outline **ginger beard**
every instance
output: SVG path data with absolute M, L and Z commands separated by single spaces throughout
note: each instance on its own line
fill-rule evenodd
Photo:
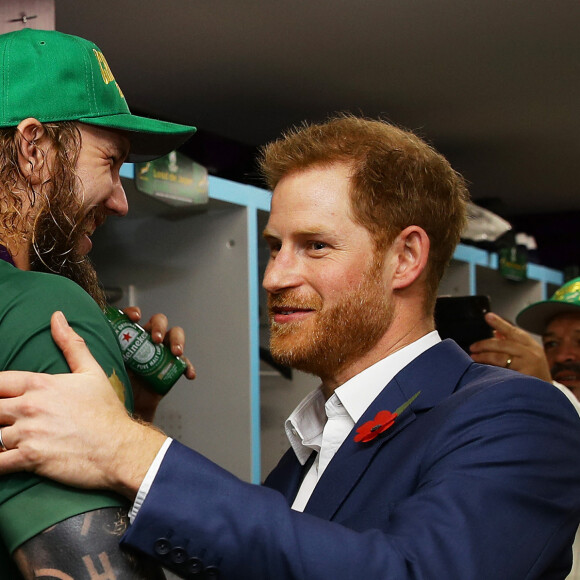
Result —
M 318 294 L 308 298 L 300 297 L 296 291 L 290 290 L 268 295 L 268 303 L 270 318 L 270 348 L 272 356 L 277 362 L 320 377 L 331 376 L 369 351 L 390 327 L 393 317 L 393 307 L 384 294 L 384 288 L 381 281 L 382 260 L 375 258 L 358 286 L 343 295 L 337 303 L 326 308 L 322 297 Z M 278 323 L 273 320 L 273 311 L 274 307 L 292 307 L 298 309 L 310 309 L 314 311 L 307 320 L 287 323 Z
M 31 271 L 46 272 L 67 277 L 79 285 L 103 308 L 106 302 L 104 292 L 98 281 L 97 275 L 92 264 L 87 255 L 82 255 L 79 249 L 84 235 L 94 223 L 103 223 L 106 214 L 102 207 L 93 207 L 87 211 L 77 199 L 68 202 L 49 200 L 45 198 L 34 221 L 33 235 L 29 253 Z

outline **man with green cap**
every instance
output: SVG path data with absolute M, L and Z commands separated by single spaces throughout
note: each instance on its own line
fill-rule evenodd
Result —
M 51 339 L 50 316 L 56 310 L 64 310 L 105 370 L 113 388 L 129 412 L 133 412 L 133 394 L 116 339 L 103 314 L 104 295 L 87 256 L 92 246 L 91 236 L 109 215 L 124 216 L 128 208 L 119 173 L 124 161 L 145 161 L 170 153 L 194 133 L 195 128 L 132 115 L 123 94 L 99 48 L 87 40 L 53 31 L 25 29 L 0 36 L 0 342 L 0 370 L 40 371 L 53 374 L 69 370 L 65 360 Z M 30 474 L 21 473 L 0 478 L 0 579 L 44 577 L 67 578 L 161 578 L 163 574 L 157 567 L 146 566 L 119 550 L 118 540 L 127 525 L 127 505 L 117 496 L 68 488 Z M 158 343 L 165 338 L 175 354 L 183 354 L 184 332 L 177 327 L 168 332 L 165 316 L 155 315 L 146 326 Z M 145 396 L 153 409 L 158 401 L 154 395 Z M 195 371 L 189 364 L 186 375 L 192 379 Z M 139 319 L 140 312 L 131 311 L 132 319 Z
M 487 314 L 487 321 L 495 331 L 496 337 L 475 343 L 471 346 L 472 358 L 477 362 L 509 367 L 520 372 L 562 385 L 580 400 L 580 277 L 567 282 L 553 294 L 550 299 L 533 303 L 522 310 L 516 317 L 517 328 L 493 313 Z M 543 337 L 541 346 L 529 333 L 533 333 Z

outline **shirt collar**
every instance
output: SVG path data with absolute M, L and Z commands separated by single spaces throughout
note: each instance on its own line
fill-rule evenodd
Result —
M 320 451 L 323 430 L 327 417 L 326 405 L 342 405 L 355 424 L 377 396 L 400 370 L 425 351 L 441 341 L 438 333 L 433 331 L 372 365 L 336 389 L 333 395 L 326 402 L 320 386 L 303 399 L 285 422 L 286 435 L 300 463 L 304 464 L 313 450 Z
M 8 251 L 6 247 L 1 244 L 0 245 L 0 260 L 6 261 L 7 262 L 13 266 L 15 266 L 14 262 L 11 255 Z
M 437 332 L 433 331 L 390 355 L 364 370 L 336 389 L 335 394 L 356 424 L 362 415 L 387 384 L 406 366 L 425 351 L 441 341 Z

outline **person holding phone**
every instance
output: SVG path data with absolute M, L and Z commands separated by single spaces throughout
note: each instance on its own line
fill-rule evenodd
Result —
M 549 300 L 536 302 L 523 309 L 516 317 L 518 328 L 494 313 L 487 313 L 486 320 L 495 333 L 494 337 L 473 343 L 470 348 L 472 357 L 476 362 L 501 366 L 563 386 L 573 394 L 576 398 L 580 398 L 580 277 L 567 282 L 558 289 Z M 530 333 L 540 335 L 542 342 L 538 342 Z

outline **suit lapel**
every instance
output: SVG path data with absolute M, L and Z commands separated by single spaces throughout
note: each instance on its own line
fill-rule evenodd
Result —
M 264 483 L 264 486 L 274 489 L 282 493 L 286 498 L 290 505 L 293 503 L 303 479 L 315 460 L 317 453 L 313 451 L 303 467 L 299 462 L 294 451 L 291 447 L 287 451 L 273 471 L 269 474 Z
M 382 391 L 365 412 L 327 467 L 316 487 L 304 511 L 328 520 L 332 518 L 351 490 L 357 483 L 379 450 L 415 421 L 420 414 L 426 412 L 444 399 L 451 395 L 468 366 L 473 362 L 454 342 L 446 340 L 429 349 L 400 371 Z M 422 392 L 401 414 L 390 428 L 369 443 L 355 443 L 354 438 L 357 429 L 364 423 L 373 419 L 380 410 L 388 410 L 393 412 L 412 397 L 418 391 Z

